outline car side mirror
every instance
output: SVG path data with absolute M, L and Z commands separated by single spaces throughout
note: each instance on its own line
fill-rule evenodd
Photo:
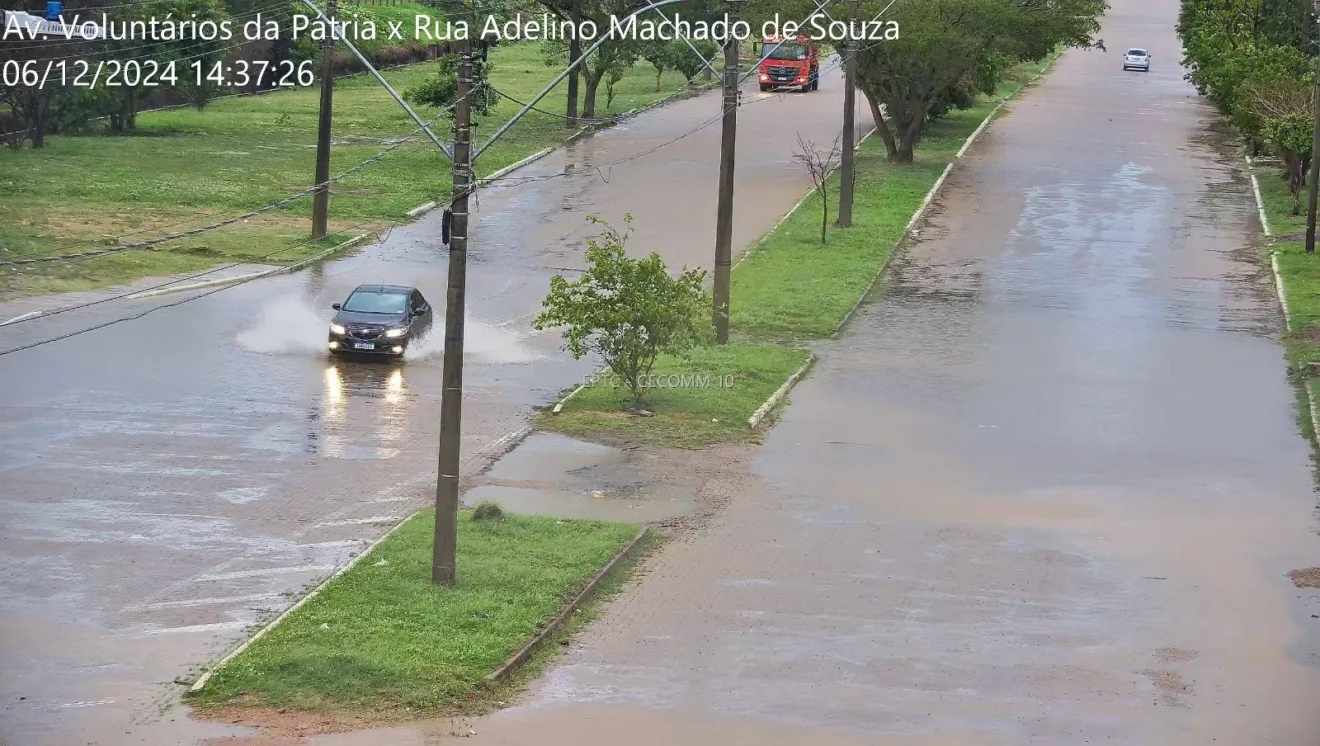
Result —
M 331 307 L 332 309 L 333 310 L 337 311 L 341 310 L 341 303 L 333 303 Z

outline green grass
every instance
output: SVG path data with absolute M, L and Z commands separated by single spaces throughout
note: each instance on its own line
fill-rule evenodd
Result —
M 791 346 L 830 336 L 866 291 L 900 238 L 906 225 L 928 191 L 968 137 L 1000 102 L 1014 95 L 1053 62 L 1054 57 L 1036 64 L 1018 68 L 995 92 L 967 110 L 954 112 L 931 125 L 920 144 L 913 165 L 889 165 L 881 137 L 870 137 L 858 153 L 853 228 L 827 230 L 827 245 L 820 245 L 821 206 L 815 195 L 777 228 L 751 247 L 751 253 L 731 273 L 731 329 L 735 338 L 727 347 L 701 350 L 693 362 L 666 357 L 657 362 L 657 372 L 707 372 L 733 375 L 749 385 L 728 389 L 679 388 L 658 390 L 652 400 L 653 418 L 638 417 L 623 411 L 625 395 L 620 388 L 588 387 L 573 397 L 557 415 L 546 409 L 537 417 L 537 427 L 591 440 L 696 449 L 717 441 L 756 441 L 761 433 L 747 427 L 748 418 L 805 360 L 808 353 Z M 837 172 L 830 183 L 831 223 L 837 206 Z
M 0 202 L 6 217 L 0 224 L 0 258 L 7 259 L 104 249 L 118 236 L 123 244 L 208 224 L 269 204 L 307 188 L 313 181 L 319 86 L 255 96 L 222 97 L 200 112 L 190 108 L 142 113 L 132 136 L 51 136 L 44 149 L 0 150 Z M 325 244 L 309 244 L 311 201 L 307 196 L 282 209 L 242 223 L 164 245 L 161 250 L 137 251 L 75 262 L 56 262 L 0 271 L 0 296 L 87 288 L 149 276 L 199 270 L 222 262 L 252 260 L 285 263 L 309 256 Z M 447 194 L 451 184 L 448 161 L 424 137 L 397 148 L 380 161 L 337 183 L 331 201 L 331 231 L 337 241 L 402 220 L 409 209 Z M 411 119 L 369 75 L 336 81 L 331 173 L 338 173 L 379 153 L 386 138 L 399 138 L 416 128 Z M 525 102 L 551 80 L 558 69 L 545 66 L 538 43 L 505 44 L 491 52 L 493 86 Z M 477 171 L 485 175 L 563 140 L 569 132 L 561 118 L 532 112 L 477 161 Z M 682 87 L 681 75 L 667 72 L 658 91 L 650 65 L 637 65 L 616 86 L 615 100 L 607 108 L 603 89 L 599 95 L 597 117 L 618 114 L 655 101 Z M 384 76 L 400 93 L 434 73 L 434 62 L 387 71 Z M 520 108 L 504 99 L 473 130 L 479 142 Z M 549 112 L 563 112 L 566 94 L 562 85 L 537 107 Z M 423 107 L 418 113 L 429 120 L 436 113 Z M 447 134 L 448 124 L 443 119 L 436 128 Z
M 1273 239 L 1266 247 L 1277 255 L 1279 272 L 1285 291 L 1292 328 L 1282 337 L 1290 365 L 1297 370 L 1307 361 L 1320 361 L 1320 253 L 1307 255 L 1304 250 L 1304 241 L 1278 239 L 1305 232 L 1306 216 L 1304 211 L 1298 215 L 1292 215 L 1292 199 L 1285 180 L 1280 177 L 1282 167 L 1256 162 L 1251 168 L 1257 179 Z
M 645 394 L 652 417 L 635 416 L 622 409 L 629 396 L 626 389 L 603 380 L 578 392 L 558 415 L 546 410 L 537 415 L 536 427 L 573 436 L 611 442 L 694 449 L 719 441 L 746 441 L 756 439 L 760 433 L 749 428 L 747 419 L 784 381 L 808 359 L 808 351 L 766 344 L 734 343 L 695 349 L 686 357 L 660 356 L 652 372 L 668 384 L 670 375 L 708 377 L 709 387 L 684 386 L 647 388 Z
M 509 515 L 499 521 L 473 522 L 468 511 L 460 514 L 457 561 L 458 581 L 454 588 L 439 588 L 430 583 L 433 513 L 428 510 L 400 528 L 368 556 L 219 671 L 190 702 L 202 706 L 233 705 L 317 710 L 334 708 L 383 713 L 410 709 L 412 715 L 456 710 L 477 695 L 484 677 L 536 634 L 541 626 L 637 531 L 635 526 L 617 523 Z

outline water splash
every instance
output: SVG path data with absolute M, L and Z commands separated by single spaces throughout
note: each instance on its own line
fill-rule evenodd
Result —
M 466 356 L 486 362 L 503 363 L 523 363 L 537 359 L 541 356 L 522 343 L 522 335 L 469 318 L 466 322 L 464 346 Z M 404 358 L 408 361 L 419 361 L 441 356 L 444 349 L 444 318 L 437 318 L 432 328 L 425 336 L 414 341 L 405 352 Z
M 246 349 L 261 353 L 293 353 L 300 354 L 325 351 L 329 320 L 311 306 L 306 300 L 294 298 L 282 298 L 266 304 L 255 326 L 238 334 L 237 342 Z

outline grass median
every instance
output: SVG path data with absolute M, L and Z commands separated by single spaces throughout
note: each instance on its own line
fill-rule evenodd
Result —
M 467 510 L 460 514 L 457 561 L 458 581 L 454 588 L 439 588 L 430 583 L 433 513 L 428 510 L 409 521 L 358 563 L 215 674 L 202 691 L 188 698 L 199 708 L 290 708 L 300 710 L 344 710 L 382 716 L 453 712 L 480 702 L 483 678 L 529 641 L 637 531 L 637 526 L 619 523 L 510 515 L 498 520 L 474 521 Z
M 0 260 L 97 250 L 211 224 L 275 202 L 306 189 L 313 181 L 320 85 L 310 88 L 218 99 L 202 111 L 190 108 L 140 113 L 135 134 L 124 136 L 51 136 L 43 149 L 0 150 L 0 200 L 4 205 L 4 220 L 0 220 Z M 330 205 L 330 242 L 310 242 L 311 197 L 302 197 L 288 206 L 237 224 L 152 248 L 73 262 L 54 262 L 0 270 L 0 297 L 86 288 L 201 269 L 227 262 L 259 260 L 271 264 L 289 263 L 316 253 L 327 245 L 402 220 L 409 209 L 447 193 L 451 185 L 448 161 L 422 136 L 336 184 Z M 331 173 L 337 174 L 372 157 L 417 126 L 372 77 L 361 75 L 336 81 Z M 527 102 L 559 71 L 544 64 L 539 43 L 504 44 L 491 52 L 493 87 Z M 488 174 L 565 139 L 571 132 L 560 117 L 532 112 L 477 161 L 477 173 Z M 607 105 L 605 90 L 599 93 L 597 117 L 611 116 L 657 101 L 683 87 L 682 75 L 666 72 L 656 92 L 656 77 L 649 65 L 636 65 L 616 84 L 614 100 Z M 384 72 L 392 87 L 401 92 L 436 73 L 434 62 Z M 473 131 L 479 141 L 521 107 L 503 98 Z M 566 94 L 562 85 L 537 107 L 548 112 L 563 112 Z M 423 108 L 418 113 L 427 120 L 436 113 Z
M 1292 328 L 1282 336 L 1290 365 L 1295 369 L 1303 368 L 1306 362 L 1320 362 L 1320 254 L 1305 254 L 1303 235 L 1306 227 L 1306 213 L 1292 215 L 1292 199 L 1285 180 L 1281 177 L 1282 165 L 1256 161 L 1250 169 L 1257 177 L 1263 206 L 1271 231 L 1271 238 L 1266 247 L 1277 256 L 1279 273 L 1285 292 Z
M 1039 63 L 1019 66 L 991 97 L 983 97 L 971 109 L 956 111 L 930 125 L 911 165 L 889 164 L 882 139 L 871 136 L 858 151 L 853 227 L 828 230 L 826 246 L 820 245 L 821 204 L 812 194 L 795 213 L 749 248 L 750 254 L 732 270 L 730 327 L 735 339 L 726 347 L 699 351 L 696 363 L 664 356 L 657 363 L 656 373 L 716 372 L 749 382 L 742 388 L 670 388 L 651 397 L 653 417 L 641 417 L 622 411 L 622 390 L 590 387 L 573 396 L 558 415 L 547 409 L 537 417 L 538 428 L 605 442 L 697 448 L 722 440 L 747 441 L 761 437 L 747 426 L 748 417 L 808 358 L 803 346 L 830 335 L 862 297 L 902 237 L 905 226 L 960 147 L 1000 102 L 1012 97 L 1053 62 L 1053 57 Z M 835 172 L 830 183 L 831 216 L 837 206 L 839 175 Z

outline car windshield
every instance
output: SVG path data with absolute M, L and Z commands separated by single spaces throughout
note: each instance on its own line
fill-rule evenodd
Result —
M 355 291 L 343 305 L 342 310 L 354 312 L 385 314 L 399 314 L 405 311 L 407 303 L 408 295 L 403 293 L 393 292 L 365 291 Z
M 1146 51 L 1142 49 L 1131 49 L 1127 51 L 1127 56 L 1142 57 L 1146 56 Z
M 765 44 L 765 58 L 773 60 L 806 60 L 808 50 L 805 45 L 793 43 L 785 43 L 780 45 L 776 48 L 774 42 L 769 42 Z

